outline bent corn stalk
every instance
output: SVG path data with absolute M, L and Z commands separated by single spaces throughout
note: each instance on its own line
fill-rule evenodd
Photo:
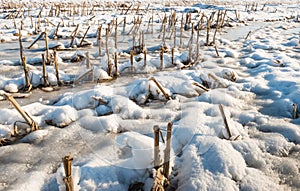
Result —
M 18 103 L 11 94 L 3 93 L 5 94 L 3 94 L 6 99 L 12 103 L 12 104 L 22 116 L 25 120 L 30 126 L 31 127 L 31 131 L 39 130 L 40 128 L 36 122 L 30 117 L 28 113 L 24 111 Z

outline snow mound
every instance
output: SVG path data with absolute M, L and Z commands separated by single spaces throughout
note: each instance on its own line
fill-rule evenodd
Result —
M 44 120 L 48 123 L 55 126 L 59 127 L 63 127 L 67 126 L 78 119 L 78 115 L 77 111 L 73 108 L 69 106 L 61 106 L 63 107 L 58 107 L 54 109 L 50 112 L 45 115 Z
M 124 155 L 119 157 L 123 158 L 125 157 L 127 158 L 121 161 L 120 161 L 119 165 L 124 166 L 127 168 L 134 169 L 143 169 L 151 167 L 153 164 L 153 150 L 154 140 L 148 136 L 142 135 L 136 132 L 126 132 L 117 137 L 116 141 L 119 147 L 123 149 L 123 151 L 127 148 L 126 152 L 121 153 Z
M 84 128 L 95 132 L 109 132 L 118 133 L 120 130 L 120 123 L 121 119 L 118 115 L 114 114 L 111 115 L 98 117 L 92 116 L 86 116 L 78 120 L 79 124 Z
M 180 157 L 182 161 L 181 166 L 183 170 L 178 171 L 178 176 L 175 178 L 179 180 L 178 184 L 179 184 L 178 190 L 214 190 L 239 190 L 236 181 L 240 181 L 246 174 L 246 165 L 242 157 L 228 142 L 215 137 L 197 136 L 191 145 L 188 145 L 186 149 L 185 148 L 181 157 Z
M 0 117 L 0 124 L 7 125 L 13 124 L 16 121 L 24 121 L 24 120 L 18 112 L 14 110 L 8 109 L 0 109 L 1 114 Z
M 121 96 L 113 96 L 110 101 L 109 106 L 111 106 L 113 113 L 118 114 L 119 114 L 121 118 L 126 119 L 144 119 L 148 117 L 148 116 L 147 112 L 135 103 L 129 99 L 125 97 Z
M 274 180 L 269 177 L 268 177 L 262 172 L 256 169 L 250 168 L 247 169 L 247 174 L 242 181 L 240 187 L 241 190 L 252 191 L 259 190 L 263 191 L 276 190 L 282 190 L 285 189 L 281 186 L 277 184 L 274 184 Z
M 19 141 L 21 142 L 26 143 L 33 143 L 37 144 L 43 140 L 45 136 L 49 135 L 48 134 L 48 130 L 36 130 L 38 131 L 34 131 L 27 135 L 23 138 Z

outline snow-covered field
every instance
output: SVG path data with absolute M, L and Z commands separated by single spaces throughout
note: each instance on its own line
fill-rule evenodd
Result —
M 0 149 L 0 190 L 66 190 L 63 179 L 65 175 L 62 158 L 70 153 L 73 157 L 72 170 L 74 190 L 133 190 L 131 186 L 140 183 L 142 190 L 150 191 L 154 181 L 154 126 L 158 125 L 164 138 L 168 123 L 172 123 L 170 183 L 165 190 L 227 190 L 261 191 L 274 190 L 300 190 L 300 23 L 300 2 L 287 1 L 252 4 L 256 1 L 241 3 L 225 1 L 207 2 L 203 4 L 187 1 L 167 1 L 151 3 L 147 1 L 133 3 L 132 8 L 140 7 L 139 11 L 130 9 L 131 2 L 119 1 L 106 1 L 93 8 L 87 0 L 88 10 L 73 8 L 79 12 L 70 17 L 68 10 L 55 17 L 50 10 L 58 9 L 49 1 L 44 1 L 49 7 L 44 7 L 39 18 L 40 6 L 36 2 L 22 1 L 31 11 L 12 18 L 18 9 L 4 9 L 5 3 L 0 8 L 0 134 L 3 145 Z M 33 88 L 26 98 L 15 99 L 40 127 L 40 130 L 32 131 L 19 140 L 7 145 L 3 140 L 12 140 L 15 122 L 19 129 L 28 128 L 19 112 L 5 99 L 5 95 L 24 95 L 23 90 L 25 83 L 24 72 L 20 57 L 19 38 L 20 32 Z M 60 48 L 57 52 L 60 79 L 64 85 L 59 87 L 53 63 L 46 66 L 49 82 L 55 91 L 45 92 L 42 87 L 44 83 L 41 53 L 46 54 L 45 41 L 43 36 L 31 49 L 27 48 L 43 31 L 47 31 L 51 56 L 55 46 Z M 211 26 L 216 25 L 218 10 L 226 15 L 222 28 L 217 30 L 215 45 L 206 46 L 207 19 L 215 11 Z M 174 41 L 171 25 L 166 24 L 165 43 L 162 69 L 160 48 L 164 37 L 162 23 L 164 16 L 170 19 L 176 10 L 176 37 Z M 134 38 L 137 45 L 143 31 L 146 51 L 146 64 L 143 53 L 135 54 L 131 70 L 130 53 Z M 204 17 L 199 35 L 187 24 L 180 40 L 181 19 L 186 20 L 188 12 L 192 12 L 191 20 L 195 27 Z M 108 60 L 114 64 L 114 53 L 118 54 L 118 70 L 121 75 L 116 78 L 108 75 Z M 106 50 L 106 30 L 117 17 L 119 24 L 117 30 L 117 48 L 115 48 L 115 28 L 111 29 Z M 90 58 L 91 75 L 75 83 L 79 76 L 87 71 L 87 51 Z M 222 104 L 231 132 L 231 137 L 226 129 L 220 110 Z M 132 35 L 133 23 L 138 18 L 142 19 L 137 33 Z M 160 155 L 163 160 L 166 145 L 160 137 Z M 78 24 L 79 28 L 72 46 L 69 37 Z M 98 28 L 102 25 L 101 54 L 99 54 Z M 82 38 L 89 27 L 85 40 L 90 46 L 79 47 Z M 209 42 L 213 41 L 215 28 L 211 28 Z M 122 10 L 115 5 L 121 3 L 129 5 Z M 154 80 L 160 84 L 168 96 L 164 95 Z M 174 52 L 173 65 L 171 51 L 173 47 Z M 126 25 L 122 22 L 126 16 Z M 77 62 L 73 58 L 82 58 Z M 23 25 L 19 32 L 21 21 Z M 40 25 L 36 32 L 38 21 Z

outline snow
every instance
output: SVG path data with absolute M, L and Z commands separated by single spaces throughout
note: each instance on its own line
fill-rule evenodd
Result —
M 48 132 L 48 130 L 38 130 L 40 131 L 36 131 L 29 134 L 20 140 L 20 142 L 25 143 L 32 143 L 37 144 L 42 141 L 45 136 L 47 136 Z
M 78 119 L 78 115 L 76 110 L 72 107 L 68 106 L 63 106 L 65 107 L 54 108 L 49 111 L 44 115 L 44 119 L 45 121 L 49 121 L 52 125 L 60 127 L 64 127 L 77 120 Z
M 1 8 L 0 19 L 0 72 L 0 145 L 0 190 L 66 190 L 63 180 L 65 173 L 61 159 L 70 153 L 74 158 L 72 165 L 72 175 L 75 190 L 128 190 L 136 183 L 141 184 L 144 190 L 150 190 L 157 172 L 153 169 L 154 163 L 154 139 L 153 128 L 156 124 L 160 129 L 159 145 L 161 163 L 164 163 L 164 149 L 168 123 L 172 121 L 172 127 L 169 187 L 174 190 L 244 190 L 248 191 L 261 190 L 299 190 L 300 146 L 300 98 L 300 69 L 299 4 L 288 0 L 263 4 L 255 0 L 246 2 L 249 6 L 247 11 L 244 3 L 227 0 L 197 3 L 170 0 L 165 2 L 153 1 L 140 1 L 141 8 L 149 7 L 151 11 L 141 13 L 143 21 L 140 27 L 145 33 L 145 46 L 147 60 L 144 66 L 144 53 L 134 55 L 134 68 L 132 72 L 129 52 L 132 46 L 134 34 L 127 35 L 135 20 L 133 11 L 128 11 L 125 32 L 123 34 L 123 16 L 116 8 L 118 3 L 128 3 L 124 1 L 107 1 L 99 3 L 99 7 L 95 7 L 95 18 L 90 19 L 92 15 L 76 15 L 71 19 L 65 11 L 60 17 L 48 16 L 49 24 L 43 20 L 39 31 L 48 30 L 49 48 L 59 47 L 57 54 L 59 76 L 64 85 L 58 86 L 54 64 L 46 65 L 48 79 L 55 92 L 43 92 L 44 82 L 41 63 L 41 54 L 45 52 L 45 43 L 43 38 L 29 50 L 27 48 L 38 36 L 28 17 L 14 20 L 18 23 L 23 21 L 22 40 L 28 66 L 30 81 L 34 88 L 28 98 L 16 98 L 16 100 L 33 120 L 40 126 L 40 130 L 31 132 L 10 145 L 2 146 L 8 138 L 12 140 L 15 124 L 21 132 L 31 129 L 16 109 L 5 98 L 4 94 L 8 93 L 16 97 L 22 95 L 25 84 L 23 68 L 19 56 L 18 29 L 15 29 L 12 19 L 4 19 L 8 12 Z M 198 23 L 203 13 L 208 16 L 215 10 L 227 10 L 226 27 L 218 30 L 216 38 L 216 47 L 206 45 L 206 30 L 201 30 L 199 45 L 200 50 L 199 59 L 191 66 L 186 65 L 190 54 L 188 48 L 192 47 L 192 55 L 196 56 L 196 30 L 190 43 L 191 30 L 183 30 L 183 42 L 180 48 L 179 33 L 181 15 L 190 12 L 194 23 Z M 171 61 L 171 50 L 174 45 L 173 39 L 167 39 L 164 55 L 164 68 L 161 68 L 160 49 L 162 45 L 161 21 L 165 14 L 169 17 L 174 9 L 177 14 L 177 37 L 174 52 L 174 66 Z M 108 41 L 110 57 L 106 55 L 105 40 L 105 30 L 114 18 L 118 18 L 118 49 L 114 45 L 114 27 Z M 118 53 L 119 77 L 108 75 L 108 61 L 114 64 L 113 53 Z M 99 46 L 97 38 L 98 23 L 102 25 L 102 55 L 99 55 Z M 71 48 L 69 37 L 77 23 L 80 28 Z M 86 39 L 89 46 L 79 48 L 79 44 L 88 26 L 90 26 Z M 219 106 L 223 106 L 230 132 L 226 130 Z M 77 83 L 72 82 L 87 71 L 93 72 Z M 62 21 L 57 34 L 63 38 L 54 37 L 55 25 Z M 35 22 L 40 9 L 33 9 L 31 13 Z M 100 9 L 104 8 L 106 2 L 112 4 L 104 14 Z M 150 32 L 152 14 L 154 18 L 154 35 Z M 27 6 L 36 5 L 35 1 L 22 0 Z M 258 2 L 258 11 L 251 10 L 252 4 Z M 90 58 L 90 68 L 86 67 L 87 52 Z M 45 7 L 42 16 L 49 14 L 49 7 Z M 62 3 L 56 0 L 43 1 L 49 5 L 53 2 Z M 171 34 L 167 24 L 166 37 Z M 84 1 L 90 6 L 94 1 Z M 211 28 L 211 39 L 215 29 Z M 204 18 L 203 27 L 208 22 Z M 163 92 L 171 97 L 167 99 Z M 49 50 L 51 57 L 54 50 Z M 112 73 L 116 72 L 113 64 Z

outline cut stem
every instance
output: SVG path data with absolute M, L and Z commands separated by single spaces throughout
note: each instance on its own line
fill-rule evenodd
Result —
M 46 63 L 45 56 L 46 55 L 42 54 L 42 58 L 43 72 L 44 86 L 47 87 L 50 85 L 48 79 L 46 67 Z
M 49 52 L 49 48 L 48 43 L 49 45 L 48 40 L 47 29 L 45 29 L 44 34 L 45 40 L 46 54 L 46 55 L 45 61 L 48 65 L 50 60 Z
M 220 104 L 219 103 L 219 108 L 224 122 L 226 130 L 227 130 L 229 136 L 229 140 L 232 136 L 232 134 L 230 130 L 226 116 L 222 105 Z
M 6 99 L 12 103 L 12 104 L 22 116 L 25 120 L 30 126 L 31 127 L 31 131 L 39 130 L 40 128 L 36 122 L 29 116 L 27 112 L 25 112 L 14 98 L 12 95 L 5 93 L 3 94 Z
M 88 31 L 90 28 L 90 27 L 89 25 L 85 33 L 84 34 L 84 35 L 80 42 L 79 46 L 82 46 L 84 40 L 86 36 Z
M 65 175 L 66 175 L 63 179 L 64 182 L 66 186 L 66 191 L 74 191 L 73 181 L 72 176 L 72 168 L 71 170 L 73 158 L 71 155 L 68 155 L 66 156 L 62 159 L 63 161 L 65 171 Z
M 294 119 L 298 118 L 297 111 L 297 106 L 295 102 L 293 105 L 293 119 Z
M 30 82 L 30 80 L 28 74 L 28 70 L 29 72 L 26 61 L 26 57 L 23 55 L 23 51 L 22 38 L 21 30 L 19 30 L 19 38 L 20 52 L 20 56 L 24 71 L 25 79 L 25 85 L 24 89 L 27 93 L 28 92 L 31 90 L 32 86 Z
M 153 128 L 154 132 L 154 168 L 157 169 L 159 168 L 160 164 L 159 146 L 159 126 L 155 125 Z
M 134 72 L 134 50 L 131 50 L 130 53 L 130 58 L 131 68 L 131 72 Z
M 163 173 L 166 178 L 168 178 L 170 173 L 169 174 L 170 166 L 170 158 L 171 144 L 172 128 L 172 123 L 168 123 L 167 133 L 166 146 L 164 154 L 164 162 Z
M 44 32 L 42 32 L 32 43 L 29 47 L 28 45 L 28 49 L 32 48 L 32 47 L 37 41 L 41 39 L 41 38 L 44 34 Z
M 156 84 L 159 89 L 163 94 L 167 100 L 172 100 L 171 96 L 167 94 L 163 88 L 157 80 L 153 77 L 152 77 L 148 80 L 151 80 Z
M 54 64 L 56 75 L 57 81 L 57 85 L 60 85 L 58 86 L 62 85 L 62 84 L 59 78 L 59 72 L 57 58 L 57 53 L 55 49 L 53 53 L 54 55 Z

